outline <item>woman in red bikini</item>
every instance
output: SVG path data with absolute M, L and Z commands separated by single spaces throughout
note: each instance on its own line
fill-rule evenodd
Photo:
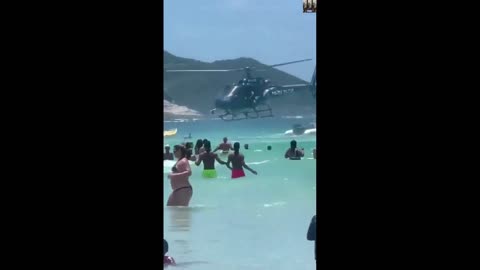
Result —
M 168 176 L 170 180 L 173 191 L 169 197 L 167 204 L 167 206 L 188 206 L 191 198 L 193 194 L 193 189 L 189 182 L 189 177 L 192 174 L 189 162 L 187 158 L 187 151 L 185 147 L 181 145 L 174 145 L 174 156 L 178 159 L 177 163 L 173 166 L 172 171 Z
M 245 164 L 244 158 L 243 154 L 239 153 L 240 145 L 237 141 L 233 146 L 234 152 L 235 153 L 228 155 L 228 160 L 226 166 L 230 169 L 232 170 L 232 177 L 233 179 L 238 178 L 246 176 L 245 175 L 243 168 L 244 168 L 250 171 L 257 176 L 257 172 L 249 167 L 249 166 Z M 231 162 L 232 166 L 231 168 L 230 164 Z

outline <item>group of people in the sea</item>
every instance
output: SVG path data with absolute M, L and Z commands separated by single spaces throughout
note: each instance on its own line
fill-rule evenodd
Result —
M 170 146 L 166 144 L 163 156 L 164 160 L 171 160 L 178 159 L 168 175 L 171 184 L 172 190 L 167 202 L 167 206 L 188 206 L 193 194 L 193 188 L 188 179 L 193 173 L 189 162 L 194 162 L 195 166 L 199 166 L 203 163 L 202 177 L 207 178 L 216 178 L 215 161 L 222 165 L 226 165 L 231 171 L 231 178 L 234 179 L 245 177 L 244 168 L 257 176 L 257 171 L 249 167 L 245 162 L 245 156 L 240 151 L 240 143 L 236 141 L 233 145 L 228 142 L 228 138 L 225 137 L 221 143 L 213 150 L 210 141 L 206 139 L 199 139 L 194 146 L 192 142 L 186 142 L 173 146 L 173 152 L 170 152 Z M 303 148 L 298 148 L 296 140 L 291 140 L 290 147 L 286 151 L 284 157 L 290 160 L 299 160 L 303 158 L 305 154 Z M 307 237 L 308 240 L 314 240 L 316 246 L 316 216 L 314 216 L 308 230 Z M 164 238 L 164 266 L 176 264 L 172 257 L 166 256 L 166 252 L 168 252 L 168 243 Z M 221 159 L 217 153 L 215 152 L 219 151 L 228 156 L 226 161 Z M 249 149 L 249 144 L 244 144 L 245 151 Z M 313 158 L 316 158 L 316 149 L 313 149 Z M 273 148 L 269 145 L 266 149 L 270 151 Z
M 194 161 L 196 166 L 200 166 L 203 162 L 203 169 L 202 176 L 206 178 L 216 178 L 217 174 L 215 167 L 215 161 L 227 167 L 232 171 L 231 178 L 236 179 L 245 176 L 244 168 L 245 169 L 256 175 L 257 171 L 249 167 L 245 162 L 245 157 L 240 151 L 240 142 L 235 142 L 232 146 L 225 137 L 222 142 L 212 151 L 211 142 L 206 139 L 202 140 L 198 139 L 194 147 L 191 142 L 175 145 L 173 149 L 173 153 L 170 152 L 170 145 L 165 146 L 164 160 L 173 160 L 173 157 L 177 158 L 177 161 L 168 175 L 168 179 L 170 179 L 172 190 L 173 190 L 167 202 L 167 206 L 188 206 L 193 193 L 193 189 L 189 181 L 192 171 L 190 165 L 190 161 Z M 220 150 L 229 156 L 225 162 L 215 153 Z M 233 149 L 233 153 L 229 152 Z
M 215 169 L 215 161 L 222 165 L 224 165 L 231 170 L 231 179 L 237 179 L 245 176 L 244 168 L 257 176 L 257 171 L 249 167 L 245 162 L 245 156 L 240 151 L 240 143 L 236 141 L 233 145 L 228 142 L 228 138 L 225 137 L 221 143 L 216 148 L 212 150 L 211 142 L 206 139 L 198 139 L 195 145 L 191 142 L 186 142 L 174 146 L 173 153 L 170 150 L 170 146 L 166 144 L 163 156 L 164 160 L 174 160 L 174 156 L 177 160 L 168 176 L 173 190 L 167 202 L 167 206 L 188 206 L 193 193 L 193 189 L 189 181 L 192 172 L 190 162 L 191 160 L 197 167 L 203 163 L 202 177 L 207 178 L 217 178 L 217 172 Z M 299 160 L 304 157 L 305 153 L 303 148 L 298 148 L 296 140 L 291 140 L 290 147 L 286 151 L 284 157 L 291 160 Z M 222 160 L 216 152 L 220 151 L 224 154 L 228 154 L 227 160 Z M 313 156 L 316 160 L 316 149 L 313 149 Z M 248 150 L 248 144 L 244 144 L 245 149 Z M 266 150 L 271 150 L 270 144 Z M 229 152 L 233 150 L 233 153 Z

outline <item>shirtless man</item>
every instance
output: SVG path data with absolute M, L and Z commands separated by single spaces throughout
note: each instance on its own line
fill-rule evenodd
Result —
M 297 149 L 297 142 L 294 140 L 292 140 L 290 144 L 290 148 L 287 150 L 285 154 L 285 158 L 289 158 L 291 160 L 300 160 L 302 156 L 303 158 L 304 156 L 304 151 L 299 149 Z
M 174 160 L 173 153 L 170 152 L 170 146 L 168 145 L 165 146 L 164 160 Z
M 181 145 L 174 145 L 174 152 L 175 156 L 178 160 L 176 164 L 172 168 L 172 172 L 168 176 L 171 182 L 172 192 L 168 199 L 167 206 L 188 206 L 191 198 L 193 194 L 193 189 L 189 182 L 189 177 L 192 173 L 187 156 L 187 151 L 185 147 Z
M 250 171 L 257 176 L 257 172 L 249 167 L 249 166 L 245 164 L 244 158 L 243 154 L 239 154 L 240 145 L 237 141 L 233 146 L 234 153 L 228 156 L 228 160 L 226 166 L 230 169 L 232 170 L 232 179 L 246 176 L 245 175 L 243 169 L 244 168 Z M 233 168 L 230 166 L 230 162 L 232 164 Z
M 219 158 L 217 154 L 211 152 L 211 144 L 208 140 L 204 146 L 205 150 L 206 151 L 199 155 L 199 156 L 195 163 L 195 165 L 199 166 L 202 162 L 203 160 L 204 168 L 204 169 L 202 173 L 202 176 L 206 178 L 215 178 L 217 177 L 217 173 L 215 169 L 215 160 L 219 162 L 219 163 L 223 165 L 227 163 L 225 162 Z
M 231 144 L 226 141 L 228 141 L 227 137 L 224 137 L 223 139 L 223 143 L 222 143 L 212 152 L 215 152 L 219 150 L 222 150 L 222 153 L 228 153 L 230 150 L 234 150 Z

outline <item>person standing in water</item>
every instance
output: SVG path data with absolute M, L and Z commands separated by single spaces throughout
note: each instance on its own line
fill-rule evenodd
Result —
M 292 140 L 290 144 L 290 148 L 286 151 L 285 156 L 285 158 L 289 158 L 291 160 L 300 160 L 302 156 L 303 157 L 304 157 L 304 153 L 303 150 L 297 149 L 297 142 L 294 140 Z
M 165 146 L 164 160 L 174 160 L 173 153 L 170 152 L 170 146 L 168 145 Z
M 195 165 L 199 166 L 202 162 L 203 160 L 204 168 L 204 169 L 202 173 L 202 176 L 206 178 L 215 178 L 217 177 L 217 173 L 215 169 L 215 160 L 219 162 L 219 163 L 223 165 L 227 163 L 225 162 L 219 158 L 217 154 L 211 152 L 211 144 L 208 140 L 204 146 L 206 152 L 203 153 L 199 155 L 198 159 L 196 160 Z
M 228 141 L 227 137 L 224 137 L 223 139 L 223 143 L 222 143 L 212 152 L 215 152 L 219 150 L 222 150 L 222 153 L 227 153 L 231 150 L 235 150 L 232 147 L 232 146 Z
M 232 170 L 232 177 L 233 179 L 241 177 L 244 177 L 245 175 L 243 168 L 244 168 L 250 171 L 257 176 L 257 172 L 249 167 L 249 166 L 245 164 L 244 157 L 239 151 L 241 145 L 237 142 L 233 145 L 234 153 L 228 156 L 228 160 L 226 166 L 230 169 Z M 230 162 L 232 164 L 233 168 L 230 166 Z
M 168 199 L 167 206 L 188 206 L 193 193 L 193 189 L 189 182 L 189 177 L 192 173 L 187 156 L 187 151 L 185 147 L 181 145 L 174 145 L 174 155 L 178 160 L 176 164 L 172 167 L 172 172 L 168 176 L 171 182 L 172 192 Z

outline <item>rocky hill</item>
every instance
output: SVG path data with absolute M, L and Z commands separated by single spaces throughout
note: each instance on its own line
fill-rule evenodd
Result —
M 167 101 L 207 115 L 213 107 L 214 100 L 221 95 L 225 86 L 236 82 L 240 79 L 244 77 L 244 73 L 240 72 L 216 73 L 168 73 L 164 72 L 164 97 Z M 230 60 L 222 60 L 211 63 L 202 62 L 197 60 L 178 57 L 164 51 L 164 69 L 221 69 L 240 68 L 248 66 L 254 66 L 260 69 L 265 68 L 265 72 L 253 72 L 254 76 L 266 78 L 277 84 L 292 84 L 305 83 L 305 81 L 277 69 L 267 67 L 263 64 L 251 58 L 241 58 Z M 315 104 L 310 92 L 302 92 L 287 97 L 271 98 L 270 103 L 275 115 L 288 115 L 311 114 L 315 113 Z

